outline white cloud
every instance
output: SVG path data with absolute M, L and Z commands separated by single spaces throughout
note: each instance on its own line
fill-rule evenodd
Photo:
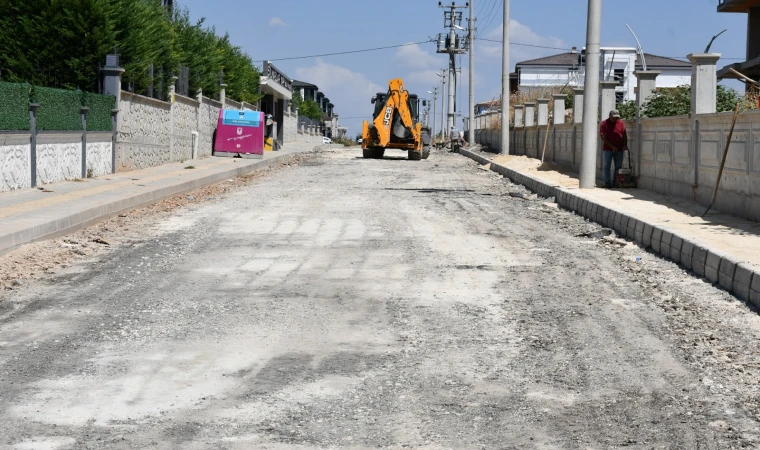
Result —
M 510 39 L 513 44 L 527 44 L 526 46 L 514 45 L 510 46 L 510 57 L 512 64 L 525 60 L 532 59 L 553 54 L 561 53 L 564 51 L 558 49 L 566 49 L 570 46 L 561 39 L 554 37 L 541 35 L 529 27 L 515 20 L 513 18 L 510 22 Z M 480 40 L 476 42 L 476 54 L 480 55 L 488 59 L 500 59 L 502 54 L 502 44 Z M 503 28 L 501 25 L 486 35 L 486 39 L 501 40 L 503 33 Z M 555 47 L 553 48 L 539 48 L 541 47 Z
M 327 63 L 318 58 L 313 66 L 295 69 L 296 79 L 317 85 L 321 91 L 326 95 L 335 106 L 335 112 L 344 117 L 356 117 L 360 116 L 369 118 L 373 110 L 370 100 L 376 93 L 387 91 L 387 86 L 383 87 L 373 82 L 362 73 L 354 72 L 344 67 Z M 357 126 L 361 124 L 361 119 L 345 120 L 339 119 L 341 124 L 352 126 L 350 132 L 356 132 Z
M 445 56 L 435 54 L 425 50 L 419 44 L 415 44 L 398 48 L 392 60 L 401 68 L 409 71 L 403 78 L 405 82 L 410 83 L 418 82 L 424 85 L 436 85 L 440 79 L 435 72 L 440 72 L 443 68 L 448 66 L 448 62 Z
M 435 66 L 440 65 L 442 60 L 436 57 L 432 54 L 424 50 L 417 44 L 403 46 L 398 49 L 393 59 L 403 68 L 414 70 L 423 70 Z
M 284 21 L 284 20 L 279 17 L 272 17 L 269 21 L 268 23 L 270 27 L 284 27 L 289 25 Z

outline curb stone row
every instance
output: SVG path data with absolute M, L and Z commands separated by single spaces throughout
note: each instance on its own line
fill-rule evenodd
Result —
M 598 204 L 566 188 L 549 184 L 501 165 L 468 150 L 460 149 L 460 154 L 476 161 L 481 164 L 490 164 L 490 169 L 546 198 L 554 197 L 558 205 L 615 231 L 619 236 L 627 238 L 646 248 L 650 248 L 656 253 L 681 265 L 700 277 L 704 278 L 730 292 L 743 301 L 747 301 L 760 309 L 760 273 L 748 264 L 703 243 L 694 241 L 660 225 L 652 224 L 617 210 Z
M 0 255 L 11 251 L 27 243 L 59 237 L 85 228 L 121 213 L 152 204 L 172 196 L 181 194 L 231 178 L 242 176 L 290 159 L 295 156 L 307 152 L 295 152 L 278 155 L 267 159 L 257 160 L 253 163 L 239 167 L 232 167 L 226 170 L 195 179 L 179 182 L 175 184 L 139 193 L 103 204 L 95 206 L 63 216 L 52 218 L 46 222 L 8 233 L 0 233 Z

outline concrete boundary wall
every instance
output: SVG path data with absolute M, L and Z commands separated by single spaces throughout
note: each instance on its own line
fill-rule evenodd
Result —
M 751 302 L 754 306 L 760 308 L 760 271 L 735 258 L 719 251 L 708 243 L 693 241 L 664 226 L 648 223 L 622 211 L 600 205 L 583 196 L 581 191 L 568 189 L 552 185 L 495 163 L 488 159 L 464 149 L 460 149 L 461 154 L 482 164 L 490 164 L 491 170 L 504 176 L 545 198 L 554 198 L 559 206 L 613 230 L 620 236 L 631 240 L 646 248 L 652 249 L 655 253 L 682 265 L 700 277 L 704 277 L 743 300 Z
M 30 132 L 0 132 L 0 192 L 26 188 L 53 182 L 139 169 L 211 156 L 214 136 L 222 103 L 200 95 L 195 99 L 174 94 L 172 103 L 124 91 L 120 91 L 118 104 L 114 113 L 115 132 L 87 132 L 85 141 L 84 132 L 38 132 L 33 146 Z M 298 129 L 298 111 L 286 114 L 285 125 L 288 132 L 284 143 L 299 142 L 321 144 L 322 138 L 312 131 Z M 254 106 L 226 99 L 226 107 L 239 109 Z M 32 167 L 33 155 L 37 163 Z M 82 165 L 83 151 L 86 162 Z
M 60 181 L 100 176 L 112 172 L 112 132 L 88 132 L 85 142 L 83 132 L 45 132 L 37 133 L 36 142 L 36 179 L 34 185 L 39 186 Z M 31 145 L 29 132 L 0 133 L 0 192 L 32 187 L 31 170 Z M 84 173 L 82 167 L 82 152 L 84 148 L 86 161 Z
M 709 203 L 717 178 L 718 170 L 728 137 L 733 113 L 698 114 L 694 120 L 686 116 L 642 119 L 640 134 L 634 121 L 626 121 L 633 165 L 641 187 L 666 195 L 693 199 L 705 205 Z M 748 111 L 739 115 L 714 207 L 723 212 L 754 221 L 760 221 L 760 111 Z M 563 124 L 549 126 L 545 160 L 578 171 L 581 158 L 582 124 Z M 541 158 L 547 127 L 516 127 L 510 132 L 512 154 Z M 475 129 L 475 142 L 495 150 L 500 148 L 499 130 Z M 602 179 L 602 155 L 601 146 L 597 152 L 597 178 Z M 641 145 L 636 141 L 641 135 Z

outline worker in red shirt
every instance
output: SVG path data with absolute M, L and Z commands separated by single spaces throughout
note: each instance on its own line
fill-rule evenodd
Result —
M 618 110 L 611 110 L 607 120 L 602 121 L 600 128 L 600 133 L 603 144 L 603 167 L 605 188 L 610 188 L 614 187 L 618 176 L 618 173 L 622 166 L 624 155 L 624 151 L 628 150 L 628 141 L 625 124 L 620 118 L 620 114 Z M 610 170 L 614 159 L 614 176 L 610 179 Z

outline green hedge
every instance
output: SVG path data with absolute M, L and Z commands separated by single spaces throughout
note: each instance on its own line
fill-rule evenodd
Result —
M 34 87 L 32 91 L 32 102 L 40 104 L 37 114 L 37 127 L 39 131 L 47 130 L 66 131 L 82 130 L 80 110 L 82 105 L 83 92 L 79 91 L 64 90 L 52 88 L 38 87 Z
M 30 130 L 29 102 L 31 86 L 27 84 L 0 82 L 0 130 L 14 131 L 21 130 Z
M 87 93 L 84 98 L 85 105 L 89 107 L 89 113 L 87 119 L 87 131 L 112 131 L 112 111 L 115 107 L 115 98 L 111 96 L 102 95 Z
M 36 103 L 40 104 L 37 114 L 37 130 L 72 131 L 81 131 L 81 106 L 88 106 L 90 110 L 87 119 L 87 131 L 112 131 L 111 113 L 115 106 L 115 97 L 77 91 L 31 86 L 27 84 L 0 82 L 0 130 L 13 131 L 30 129 L 29 108 L 29 103 Z

